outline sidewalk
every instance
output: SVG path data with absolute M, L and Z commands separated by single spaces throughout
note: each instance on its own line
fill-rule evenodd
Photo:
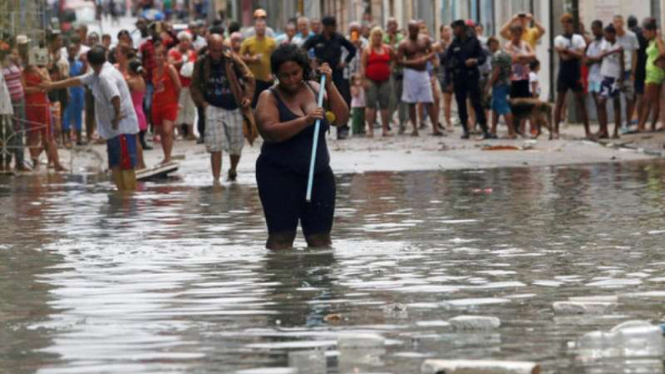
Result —
M 361 137 L 338 141 L 329 133 L 328 140 L 333 170 L 337 173 L 361 173 L 371 171 L 386 171 L 390 172 L 428 170 L 486 169 L 490 168 L 548 166 L 643 160 L 656 158 L 665 150 L 665 133 L 638 135 L 625 135 L 619 140 L 609 140 L 603 144 L 582 140 L 583 130 L 581 126 L 570 126 L 562 130 L 562 140 L 548 141 L 549 134 L 545 133 L 537 140 L 524 139 L 516 140 L 460 140 L 460 129 L 444 138 L 433 137 L 422 131 L 420 137 L 398 136 L 387 138 L 376 137 L 372 139 Z M 106 145 L 92 145 L 71 150 L 60 149 L 62 163 L 75 174 L 96 173 L 107 169 Z M 173 152 L 175 159 L 181 163 L 178 174 L 199 179 L 204 176 L 209 178 L 209 157 L 203 145 L 197 145 L 192 141 L 176 141 Z M 239 168 L 241 179 L 253 178 L 254 166 L 260 150 L 260 139 L 252 147 L 246 145 Z M 159 144 L 154 144 L 154 150 L 145 152 L 145 159 L 148 166 L 156 165 L 162 158 L 162 152 Z M 223 169 L 228 168 L 228 158 L 225 154 Z

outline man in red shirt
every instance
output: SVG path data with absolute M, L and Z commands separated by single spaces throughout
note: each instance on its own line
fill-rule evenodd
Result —
M 186 31 L 181 31 L 177 37 L 179 44 L 168 51 L 168 61 L 178 70 L 180 79 L 182 86 L 179 97 L 179 104 L 180 110 L 176 121 L 176 125 L 186 128 L 186 140 L 196 140 L 193 130 L 193 126 L 196 114 L 196 108 L 192 99 L 189 88 L 191 84 L 193 71 L 193 67 L 197 57 L 195 52 L 192 48 L 192 37 L 190 33 Z

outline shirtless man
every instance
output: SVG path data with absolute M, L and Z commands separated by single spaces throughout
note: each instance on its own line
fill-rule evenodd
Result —
M 432 87 L 429 74 L 427 70 L 427 63 L 434 58 L 435 55 L 433 51 L 431 39 L 426 35 L 420 34 L 420 22 L 413 20 L 408 23 L 408 38 L 402 41 L 399 45 L 397 57 L 397 63 L 404 67 L 404 71 L 402 101 L 409 105 L 409 114 L 413 127 L 412 136 L 418 136 L 418 127 L 416 113 L 416 104 L 420 103 L 433 104 L 433 96 Z M 442 136 L 438 122 L 438 115 L 434 105 L 428 105 L 430 117 L 432 121 L 433 129 L 432 135 L 437 136 Z

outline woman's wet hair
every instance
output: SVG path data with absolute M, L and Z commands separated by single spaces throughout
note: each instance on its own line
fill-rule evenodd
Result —
M 313 76 L 309 58 L 303 49 L 293 44 L 286 44 L 277 48 L 272 54 L 270 59 L 272 71 L 275 76 L 278 76 L 279 70 L 282 65 L 287 62 L 292 61 L 298 64 L 303 69 L 303 80 L 310 80 Z
M 143 71 L 142 63 L 138 59 L 134 59 L 129 62 L 129 70 L 134 74 L 141 74 Z

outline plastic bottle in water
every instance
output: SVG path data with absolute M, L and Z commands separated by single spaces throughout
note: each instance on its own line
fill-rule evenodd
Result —
M 288 357 L 289 363 L 289 367 L 297 369 L 299 374 L 326 374 L 327 366 L 325 352 L 318 350 L 308 350 L 306 351 L 297 351 L 289 352 Z
M 614 334 L 608 332 L 598 331 L 593 331 L 584 335 L 579 339 L 577 344 L 578 358 L 583 361 L 590 361 L 614 357 L 618 356 L 619 350 L 615 347 Z
M 616 344 L 620 350 L 620 356 L 634 358 L 653 358 L 662 357 L 665 350 L 665 340 L 661 328 L 644 321 L 628 321 L 614 327 L 610 332 L 614 335 Z

